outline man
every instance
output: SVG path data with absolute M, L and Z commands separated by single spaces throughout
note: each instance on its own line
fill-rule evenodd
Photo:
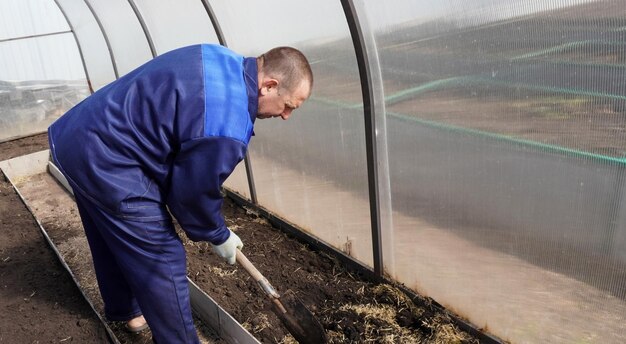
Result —
M 198 343 L 190 308 L 184 248 L 174 229 L 168 210 L 174 215 L 191 240 L 210 242 L 217 254 L 234 265 L 236 249 L 243 246 L 239 237 L 225 226 L 221 211 L 222 199 L 219 188 L 244 157 L 256 118 L 282 117 L 285 121 L 310 95 L 313 78 L 307 59 L 297 50 L 287 47 L 275 48 L 256 58 L 246 58 L 218 45 L 196 45 L 175 50 L 159 56 L 96 92 L 70 110 L 49 128 L 49 139 L 53 160 L 71 184 L 92 254 L 100 291 L 105 304 L 105 316 L 112 321 L 126 321 L 128 330 L 140 331 L 149 324 L 156 343 Z

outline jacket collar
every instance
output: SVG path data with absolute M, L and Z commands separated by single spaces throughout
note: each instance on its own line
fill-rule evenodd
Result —
M 258 108 L 258 74 L 256 58 L 254 57 L 246 57 L 243 62 L 244 72 L 244 78 L 246 85 L 248 100 L 248 109 L 253 125 L 256 119 Z M 254 132 L 251 134 L 254 135 Z

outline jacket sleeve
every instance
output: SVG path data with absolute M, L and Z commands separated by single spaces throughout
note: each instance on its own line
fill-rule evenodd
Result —
M 228 239 L 229 233 L 228 229 L 225 225 L 221 209 L 223 199 L 220 191 L 223 183 L 232 172 L 238 163 L 244 158 L 246 147 L 245 143 L 226 137 L 205 137 L 188 141 L 182 144 L 181 148 L 174 161 L 171 173 L 170 189 L 167 199 L 168 207 L 190 239 L 194 241 L 208 241 L 215 245 L 219 245 Z

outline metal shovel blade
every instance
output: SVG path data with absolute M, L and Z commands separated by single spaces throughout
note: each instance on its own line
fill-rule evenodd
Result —
M 327 342 L 326 336 L 322 326 L 309 310 L 295 296 L 291 290 L 287 290 L 282 297 L 278 295 L 272 286 L 267 280 L 239 249 L 236 252 L 236 260 L 250 275 L 259 285 L 266 295 L 273 303 L 273 310 L 285 326 L 297 341 L 301 344 L 322 344 Z
M 275 304 L 273 310 L 295 339 L 301 344 L 320 344 L 327 343 L 326 334 L 321 324 L 299 299 L 295 295 L 291 290 L 287 290 L 279 299 L 287 312 L 283 313 Z

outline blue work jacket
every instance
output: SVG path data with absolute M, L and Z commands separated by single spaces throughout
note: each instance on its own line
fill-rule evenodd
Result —
M 220 191 L 222 184 L 244 157 L 252 134 L 258 106 L 257 67 L 255 58 L 246 58 L 218 45 L 195 45 L 174 50 L 159 56 L 99 90 L 74 107 L 49 127 L 49 140 L 53 159 L 74 189 L 111 214 L 132 221 L 155 221 L 169 218 L 167 207 L 192 240 L 221 244 L 230 236 L 221 213 L 222 197 Z

